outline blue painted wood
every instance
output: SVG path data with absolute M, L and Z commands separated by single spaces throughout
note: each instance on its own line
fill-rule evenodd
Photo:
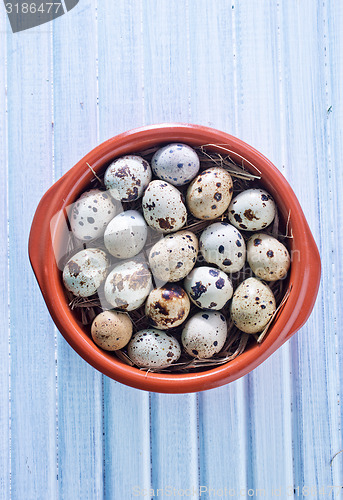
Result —
M 43 499 L 47 497 L 56 499 L 56 397 L 55 374 L 55 346 L 53 326 L 38 288 L 28 261 L 27 246 L 29 231 L 33 215 L 40 198 L 52 183 L 51 70 L 51 39 L 49 30 L 40 27 L 14 37 L 9 31 L 1 37 L 7 36 L 7 57 L 8 145 L 9 258 L 10 344 L 11 357 L 10 368 L 11 392 L 11 488 L 12 498 Z
M 244 3 L 236 2 L 234 6 L 236 74 L 237 94 L 236 106 L 238 136 L 261 151 L 285 174 L 285 128 L 283 120 L 283 77 L 281 70 L 283 61 L 280 50 L 280 15 L 279 8 L 270 2 L 265 2 L 262 6 L 255 3 Z M 283 497 L 293 492 L 292 433 L 291 404 L 292 406 L 289 345 L 285 345 L 261 366 L 245 378 L 247 414 L 246 424 L 247 446 L 247 486 L 254 491 L 261 491 L 270 496 L 272 491 L 280 491 Z
M 98 4 L 98 63 L 99 85 L 99 136 L 102 141 L 128 129 L 144 125 L 144 94 L 141 22 L 141 2 L 137 1 L 132 2 L 104 0 Z M 150 490 L 150 463 L 150 406 L 149 393 L 130 388 L 104 377 L 104 448 L 105 452 L 104 473 L 104 495 L 106 499 L 123 498 L 135 498 L 135 493 Z
M 188 15 L 187 8 L 180 13 L 179 4 L 176 0 L 169 2 L 161 2 L 149 1 L 145 2 L 142 14 L 144 97 L 144 111 L 145 123 L 191 121 L 189 97 L 190 93 L 189 80 L 190 58 L 188 39 Z M 163 395 L 151 394 L 151 486 L 156 495 L 157 490 L 169 487 L 174 496 L 178 496 L 178 490 L 196 492 L 199 486 L 197 395 Z
M 97 110 L 97 78 L 96 74 L 97 46 L 96 9 L 92 1 L 83 1 L 82 8 L 73 10 L 53 25 L 54 126 L 54 144 L 55 174 L 57 179 L 70 168 L 83 156 L 98 143 Z M 103 401 L 102 376 L 78 356 L 64 340 L 60 334 L 57 334 L 57 355 L 58 413 L 58 444 L 59 498 L 103 499 Z
M 105 453 L 104 460 L 104 498 L 134 498 L 143 493 L 147 496 L 151 486 L 150 421 L 149 393 L 130 388 L 104 377 L 104 449 Z
M 326 132 L 328 107 L 325 92 L 325 47 L 324 30 L 325 15 L 321 2 L 314 6 L 308 2 L 297 4 L 292 13 L 283 7 L 281 14 L 283 30 L 281 39 L 284 62 L 285 88 L 285 118 L 287 134 L 286 156 L 288 167 L 288 173 L 320 248 L 323 260 L 323 280 L 315 309 L 307 324 L 291 342 L 292 368 L 292 387 L 293 399 L 294 481 L 295 485 L 320 487 L 334 484 L 330 460 L 334 453 L 332 446 L 332 439 L 337 440 L 337 427 L 330 422 L 337 421 L 338 413 L 336 394 L 333 382 L 334 372 L 328 364 L 328 359 L 335 357 L 335 328 L 333 323 L 335 306 L 329 283 L 333 276 L 329 269 L 334 242 L 324 237 L 329 229 L 327 214 L 331 212 L 330 190 L 335 189 L 330 178 Z M 306 16 L 308 22 L 302 23 Z M 336 405 L 332 400 L 333 396 L 336 400 Z
M 0 443 L 1 450 L 0 457 L 0 499 L 4 500 L 9 497 L 10 486 L 9 482 L 10 472 L 10 395 L 9 391 L 10 387 L 9 370 L 10 366 L 9 353 L 9 340 L 10 336 L 8 316 L 9 318 L 9 306 L 8 302 L 9 288 L 8 255 L 8 222 L 7 217 L 8 199 L 7 190 L 8 176 L 7 153 L 7 120 L 6 109 L 7 105 L 6 90 L 7 78 L 5 61 L 7 47 L 5 35 L 0 46 L 0 151 L 1 158 L 0 167 L 2 180 L 2 184 L 0 206 L 0 236 L 2 243 L 0 247 L 0 274 L 2 278 L 0 288 L 1 292 L 0 315 L 2 326 L 2 332 L 0 336 Z M 0 32 L 4 32 L 6 28 L 6 18 L 4 13 L 0 13 Z
M 186 122 L 190 119 L 189 104 L 189 75 L 190 57 L 188 43 L 188 17 L 186 7 L 181 13 L 179 2 L 175 0 L 168 2 L 156 2 L 152 0 L 147 0 L 142 11 L 143 72 L 144 84 L 144 116 L 146 124 L 164 122 Z
M 152 394 L 151 399 L 151 486 L 156 496 L 158 489 L 165 489 L 165 497 L 173 495 L 176 497 L 183 496 L 179 491 L 197 492 L 199 487 L 198 428 L 198 417 L 197 394 L 176 395 Z
M 274 2 L 186 0 L 180 9 L 180 1 L 129 0 L 95 2 L 84 0 L 68 14 L 48 25 L 15 35 L 10 32 L 4 9 L 0 9 L 0 150 L 2 178 L 5 187 L 8 160 L 9 268 L 8 276 L 6 244 L 0 249 L 0 271 L 10 290 L 10 362 L 7 330 L 0 337 L 0 499 L 76 498 L 137 498 L 136 492 L 169 486 L 183 489 L 196 487 L 242 491 L 264 489 L 269 499 L 273 488 L 281 488 L 281 498 L 292 498 L 292 488 L 296 488 L 294 498 L 304 497 L 302 487 L 325 487 L 325 496 L 315 492 L 309 497 L 332 498 L 329 486 L 342 484 L 342 454 L 332 457 L 343 448 L 341 399 L 343 375 L 342 360 L 343 342 L 339 327 L 342 323 L 342 234 L 340 230 L 342 176 L 342 91 L 343 5 L 335 0 Z M 323 265 L 323 279 L 314 314 L 298 335 L 248 376 L 228 386 L 195 395 L 150 395 L 102 377 L 73 352 L 53 327 L 29 267 L 26 250 L 29 227 L 37 202 L 49 186 L 97 143 L 127 129 L 147 123 L 172 120 L 201 123 L 223 129 L 246 140 L 272 160 L 287 177 L 298 196 L 320 248 Z M 1 199 L 0 233 L 3 243 L 7 238 L 7 190 Z M 0 311 L 7 326 L 7 292 L 4 286 Z M 5 108 L 6 54 L 8 114 Z M 201 498 L 212 498 L 203 490 Z
M 329 197 L 329 210 L 325 202 L 321 204 L 322 234 L 321 234 L 324 273 L 323 288 L 324 303 L 332 310 L 328 321 L 325 317 L 325 329 L 330 331 L 330 343 L 331 347 L 327 357 L 327 370 L 329 383 L 328 394 L 330 421 L 330 436 L 334 458 L 331 465 L 333 480 L 333 484 L 342 484 L 343 454 L 336 455 L 343 447 L 342 429 L 343 413 L 341 403 L 342 399 L 343 375 L 343 340 L 339 330 L 343 320 L 343 264 L 341 251 L 343 240 L 341 228 L 342 214 L 342 199 L 341 195 L 343 187 L 343 166 L 342 162 L 343 154 L 343 102 L 340 82 L 343 75 L 343 68 L 341 63 L 343 56 L 343 33 L 341 28 L 343 17 L 343 4 L 332 1 L 324 3 L 323 15 L 324 19 L 323 27 L 325 50 L 324 54 L 326 107 L 327 111 L 325 127 L 326 132 L 327 160 L 328 169 L 319 165 L 318 172 L 321 187 L 320 197 Z M 329 189 L 325 188 L 328 176 L 330 182 Z M 326 241 L 330 241 L 330 246 L 326 248 Z M 334 214 L 332 218 L 327 213 Z
M 217 2 L 189 1 L 189 40 L 188 55 L 190 66 L 189 78 L 190 106 L 190 121 L 214 127 L 236 135 L 236 76 L 235 67 L 236 63 L 235 44 L 236 35 L 235 12 L 226 0 Z M 199 394 L 199 481 L 204 497 L 208 497 L 210 487 L 216 491 L 226 490 L 235 497 L 237 492 L 246 490 L 248 482 L 247 439 L 247 410 L 246 387 L 244 381 L 240 380 L 228 386 Z

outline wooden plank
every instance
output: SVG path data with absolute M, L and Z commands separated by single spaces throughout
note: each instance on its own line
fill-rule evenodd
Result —
M 286 176 L 284 133 L 283 112 L 283 76 L 280 72 L 280 56 L 278 30 L 279 17 L 277 4 L 268 1 L 263 4 L 234 2 L 235 17 L 237 76 L 237 100 L 236 104 L 238 120 L 237 129 L 238 135 L 266 155 Z M 255 491 L 264 491 L 267 496 L 280 490 L 282 496 L 293 492 L 291 392 L 289 345 L 286 345 L 245 378 L 247 405 L 246 431 L 247 435 L 247 467 L 248 487 Z
M 164 122 L 187 122 L 189 118 L 189 69 L 188 20 L 187 9 L 180 9 L 180 4 L 175 0 L 170 1 L 164 0 L 157 2 L 153 0 L 146 0 L 143 4 L 142 22 L 143 42 L 144 51 L 143 56 L 144 94 L 145 124 Z
M 6 60 L 6 51 L 7 47 L 5 30 L 7 19 L 3 10 L 0 14 L 0 30 L 3 42 L 0 46 L 0 153 L 1 160 L 2 194 L 0 202 L 0 238 L 3 243 L 0 247 L 0 275 L 2 276 L 1 287 L 0 317 L 3 326 L 0 338 L 0 377 L 1 381 L 0 388 L 0 447 L 2 451 L 0 455 L 0 498 L 3 500 L 9 497 L 10 493 L 10 413 L 9 370 L 10 366 L 9 353 L 9 310 L 8 297 L 9 293 L 8 252 L 8 221 L 7 217 L 8 203 L 8 192 L 7 137 L 7 115 L 6 111 L 7 105 L 6 91 L 7 83 Z
M 99 132 L 101 141 L 113 136 L 121 132 L 144 124 L 143 89 L 143 72 L 141 20 L 141 2 L 137 0 L 129 2 L 122 0 L 115 2 L 107 0 L 98 4 L 98 23 L 99 41 L 98 45 L 99 103 Z M 104 484 L 105 498 L 136 498 L 138 493 L 148 492 L 150 485 L 150 440 L 149 393 L 133 389 L 104 377 L 104 411 L 105 459 Z
M 190 96 L 191 122 L 211 126 L 235 135 L 237 130 L 236 104 L 237 100 L 236 83 L 236 39 L 234 10 L 229 2 L 223 1 L 210 2 L 190 0 L 189 5 L 189 32 Z M 247 489 L 247 411 L 246 388 L 243 378 L 227 386 L 199 394 L 199 456 L 200 474 L 199 483 L 205 496 L 210 494 L 206 488 L 212 488 L 216 491 L 224 490 L 236 497 L 236 492 Z
M 144 114 L 146 123 L 171 122 L 190 122 L 189 97 L 190 86 L 189 75 L 190 66 L 188 37 L 189 21 L 187 7 L 182 9 L 177 1 L 160 1 L 149 0 L 144 3 L 142 21 L 144 49 Z M 197 398 L 196 394 L 186 395 L 171 395 L 151 394 L 151 446 L 152 466 L 151 485 L 154 492 L 162 488 L 170 487 L 172 491 L 197 491 L 199 483 L 198 475 L 198 439 Z
M 285 95 L 285 115 L 287 135 L 287 153 L 288 173 L 321 251 L 323 267 L 323 280 L 314 311 L 306 325 L 291 342 L 292 360 L 293 424 L 294 454 L 294 487 L 316 487 L 318 492 L 323 485 L 328 498 L 334 498 L 327 488 L 335 483 L 329 462 L 334 452 L 332 445 L 338 442 L 337 430 L 340 420 L 340 412 L 337 402 L 337 385 L 334 360 L 338 361 L 335 342 L 338 333 L 334 320 L 337 314 L 337 305 L 334 300 L 336 251 L 332 232 L 335 224 L 328 220 L 328 213 L 334 213 L 335 206 L 332 194 L 336 189 L 328 142 L 328 98 L 326 94 L 326 81 L 328 77 L 325 57 L 326 45 L 324 25 L 327 20 L 323 4 L 308 1 L 294 4 L 292 10 L 281 7 L 281 48 L 283 56 L 283 67 Z
M 9 231 L 9 295 L 11 310 L 10 316 L 11 384 L 11 494 L 13 498 L 56 498 L 56 438 L 55 429 L 56 413 L 55 355 L 54 329 L 27 258 L 27 243 L 32 218 L 39 200 L 52 182 L 51 73 L 51 41 L 49 28 L 37 28 L 15 35 L 7 31 L 8 105 L 8 161 Z
M 104 429 L 105 441 L 104 445 L 105 455 L 105 482 L 104 489 L 106 498 L 132 498 L 148 496 L 150 488 L 150 468 L 151 460 L 150 456 L 149 407 L 149 393 L 128 387 L 104 377 Z
M 326 308 L 330 307 L 326 320 L 326 330 L 331 332 L 329 342 L 330 348 L 326 357 L 329 389 L 330 436 L 332 445 L 332 453 L 331 462 L 333 485 L 340 485 L 342 474 L 342 453 L 338 453 L 343 449 L 342 424 L 343 418 L 342 402 L 343 374 L 343 342 L 340 332 L 340 326 L 343 320 L 343 291 L 342 287 L 343 277 L 343 265 L 340 248 L 343 244 L 343 237 L 341 229 L 343 206 L 341 193 L 343 189 L 342 160 L 343 154 L 343 102 L 341 88 L 341 83 L 343 76 L 343 67 L 341 63 L 343 56 L 343 5 L 339 2 L 328 1 L 324 5 L 324 56 L 326 107 L 327 112 L 326 127 L 327 161 L 328 169 L 319 166 L 318 171 L 321 188 L 320 197 L 324 196 L 324 201 L 322 205 L 323 234 L 321 238 L 323 242 L 322 249 L 323 281 L 324 303 Z M 329 208 L 324 202 L 329 196 Z M 338 215 L 333 217 L 328 219 L 328 213 Z M 326 245 L 326 240 L 330 240 L 330 247 Z
M 198 439 L 198 411 L 196 394 L 168 395 L 155 393 L 151 395 L 151 445 L 152 467 L 152 488 L 156 496 L 159 488 L 163 491 L 165 497 L 171 496 L 178 497 L 185 496 L 189 492 L 189 496 L 196 496 L 199 490 Z
M 97 144 L 98 140 L 97 119 L 97 81 L 96 68 L 97 46 L 96 10 L 93 2 L 89 0 L 82 2 L 82 10 L 79 6 L 54 23 L 53 36 L 54 50 L 53 54 L 54 62 L 53 70 L 54 78 L 54 145 L 55 173 L 57 179 Z M 59 498 L 86 498 L 99 499 L 103 498 L 103 436 L 102 415 L 103 395 L 101 374 L 95 370 L 77 355 L 58 333 L 57 338 L 58 422 L 58 446 Z
M 229 3 L 225 0 L 219 0 L 211 3 L 205 0 L 190 0 L 188 16 L 189 32 L 189 39 L 187 56 L 189 61 L 190 117 L 193 123 L 211 126 L 235 135 L 236 123 L 235 112 L 236 92 L 235 88 L 236 82 L 236 63 L 235 46 L 234 11 Z
M 143 44 L 142 33 L 142 5 L 140 0 L 133 0 L 129 2 L 122 0 L 114 2 L 107 0 L 100 3 L 97 10 L 99 39 L 98 44 L 99 98 L 99 124 L 100 140 L 102 141 L 128 129 L 141 126 L 145 123 L 144 118 Z
M 219 496 L 221 490 L 234 497 L 247 489 L 247 432 L 246 428 L 247 412 L 246 390 L 243 378 L 228 385 L 199 394 L 199 436 L 200 486 L 205 494 L 210 494 L 209 489 L 213 488 L 216 493 L 211 494 Z

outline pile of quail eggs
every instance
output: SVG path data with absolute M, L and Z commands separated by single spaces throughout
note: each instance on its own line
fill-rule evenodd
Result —
M 70 257 L 63 268 L 63 284 L 74 297 L 88 298 L 97 294 L 103 297 L 102 310 L 92 321 L 90 334 L 96 345 L 107 351 L 117 351 L 123 349 L 133 364 L 140 368 L 158 370 L 164 369 L 178 361 L 182 353 L 188 358 L 209 359 L 221 351 L 227 339 L 228 322 L 233 323 L 242 333 L 255 334 L 264 331 L 276 312 L 276 302 L 273 292 L 266 282 L 273 282 L 285 278 L 290 267 L 290 255 L 285 245 L 265 230 L 273 222 L 277 209 L 272 195 L 258 187 L 244 190 L 233 196 L 234 182 L 227 169 L 215 164 L 202 170 L 197 152 L 187 144 L 173 143 L 157 149 L 150 162 L 138 155 L 128 155 L 115 159 L 107 168 L 104 175 L 104 188 L 87 190 L 73 205 L 69 216 L 72 235 L 83 247 Z M 147 327 L 142 329 L 133 324 L 131 313 L 143 306 Z M 248 264 L 251 271 L 251 276 L 240 282 L 236 278 Z M 194 222 L 204 222 L 201 232 L 192 232 Z M 136 203 L 136 209 L 132 209 L 132 202 Z M 193 223 L 189 229 L 190 218 Z

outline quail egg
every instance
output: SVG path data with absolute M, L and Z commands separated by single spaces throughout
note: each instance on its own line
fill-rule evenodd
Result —
M 134 201 L 142 196 L 151 179 L 152 175 L 151 169 L 149 163 L 139 156 L 131 155 L 127 155 L 113 161 L 107 169 L 104 178 L 105 185 L 114 199 L 124 202 Z
M 93 341 L 104 350 L 113 351 L 123 348 L 131 339 L 133 328 L 131 320 L 128 314 L 111 310 L 107 311 L 104 311 L 96 316 L 93 321 L 91 328 L 91 333 Z
M 184 230 L 166 236 L 157 242 L 151 249 L 149 255 L 149 264 L 155 279 L 159 279 L 165 282 L 175 282 L 180 280 L 187 276 L 194 266 L 197 258 L 198 246 L 198 241 L 196 236 L 190 231 Z
M 73 205 L 70 217 L 70 224 L 72 232 L 77 239 L 84 241 L 91 241 L 101 236 L 102 236 L 107 225 L 117 212 L 117 203 L 113 203 L 108 193 L 97 189 L 92 189 L 82 194 Z
M 147 237 L 147 225 L 142 215 L 137 211 L 133 210 L 129 210 L 119 214 L 111 220 L 106 229 L 104 235 L 104 242 L 109 253 L 118 258 L 131 258 L 138 254 L 144 247 Z
M 150 328 L 148 329 L 142 330 L 134 334 L 128 346 L 128 354 L 131 360 L 139 367 L 143 368 L 160 369 L 168 366 L 172 363 L 178 360 L 181 354 L 181 349 L 179 343 L 172 335 L 157 329 Z
M 267 227 L 274 219 L 276 212 L 276 208 L 275 203 L 271 195 L 262 189 L 248 189 L 240 193 L 231 201 L 228 212 L 230 222 L 239 229 L 251 231 L 259 231 Z
M 184 322 L 188 315 L 190 310 L 190 301 L 185 291 L 180 286 L 172 284 L 166 284 L 165 286 L 152 290 L 147 299 L 145 306 L 145 313 L 148 318 L 150 323 L 155 327 L 162 330 L 175 327 Z
M 206 359 L 211 357 L 223 348 L 227 335 L 227 323 L 223 314 L 213 311 L 203 311 L 197 313 L 187 321 L 183 329 L 181 338 L 183 346 L 188 354 L 193 357 L 202 358 Z
M 68 260 L 63 270 L 63 280 L 65 287 L 75 295 L 81 297 L 87 297 L 93 295 L 97 290 L 106 277 L 108 265 L 108 260 L 106 254 L 102 250 L 94 248 L 81 250 Z
M 142 305 L 149 294 L 152 287 L 152 278 L 147 266 L 143 263 L 130 260 L 115 266 L 108 276 L 105 282 L 104 289 L 106 299 L 113 307 L 129 311 L 136 309 Z
M 233 184 L 231 176 L 225 169 L 218 167 L 212 167 L 200 173 L 191 183 L 187 191 L 186 200 L 189 210 L 196 218 L 203 219 L 213 219 L 223 214 L 228 207 L 232 198 Z
M 227 273 L 234 273 L 239 271 L 244 265 L 246 257 L 246 247 L 244 239 L 238 230 L 233 226 L 225 222 L 219 222 L 209 225 L 202 233 L 199 242 L 200 250 L 206 262 L 214 264 Z
M 269 281 L 275 281 L 284 278 L 287 274 L 290 264 L 290 256 L 286 247 L 277 239 L 265 233 L 256 233 L 248 240 L 247 249 L 247 257 L 250 266 L 255 275 L 264 280 Z
M 159 232 L 167 233 L 181 229 L 187 221 L 187 211 L 182 199 L 181 193 L 173 185 L 161 180 L 155 180 L 150 183 L 143 196 L 142 204 L 144 217 L 148 225 Z
M 152 169 L 155 175 L 161 179 L 166 181 L 175 186 L 180 186 L 189 183 L 197 174 L 199 170 L 200 164 L 199 158 L 194 149 L 187 145 L 179 143 L 172 143 L 159 149 L 154 155 L 151 162 Z
M 257 278 L 252 277 L 245 280 L 238 286 L 233 295 L 231 305 L 231 318 L 238 329 L 246 333 L 252 334 L 260 332 L 265 328 L 275 313 L 276 307 L 275 299 L 273 293 L 269 287 Z
M 232 284 L 230 278 L 222 270 L 210 267 L 205 266 L 194 268 L 184 281 L 184 287 L 192 302 L 201 308 L 218 310 L 222 308 L 232 296 L 233 290 Z

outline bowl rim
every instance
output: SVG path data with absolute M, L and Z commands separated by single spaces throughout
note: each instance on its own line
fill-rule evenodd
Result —
M 120 382 L 133 387 L 154 392 L 183 393 L 202 391 L 223 385 L 233 381 L 248 373 L 264 361 L 303 325 L 312 311 L 317 295 L 321 273 L 319 252 L 297 198 L 289 184 L 282 174 L 267 158 L 254 148 L 243 141 L 229 134 L 206 126 L 180 123 L 160 123 L 133 129 L 117 135 L 98 145 L 86 155 L 48 190 L 42 198 L 38 206 L 32 223 L 29 240 L 29 258 L 45 301 L 52 317 L 56 325 L 64 337 L 77 353 L 99 371 Z M 155 145 L 164 144 L 169 142 L 184 142 L 191 145 L 212 144 L 211 149 L 218 150 L 219 145 L 229 144 L 234 157 L 244 156 L 252 164 L 246 164 L 246 168 L 251 171 L 254 164 L 262 174 L 262 184 L 266 184 L 282 212 L 289 211 L 289 222 L 293 235 L 291 245 L 299 249 L 299 262 L 292 264 L 290 274 L 291 287 L 288 299 L 274 321 L 265 339 L 226 364 L 199 373 L 173 374 L 145 372 L 125 364 L 115 357 L 97 347 L 78 323 L 68 305 L 62 284 L 61 274 L 57 266 L 52 241 L 57 237 L 64 211 L 89 185 L 93 175 L 87 164 L 91 165 L 94 171 L 98 172 L 111 160 L 126 153 L 141 151 Z M 50 224 L 54 216 L 54 226 Z

